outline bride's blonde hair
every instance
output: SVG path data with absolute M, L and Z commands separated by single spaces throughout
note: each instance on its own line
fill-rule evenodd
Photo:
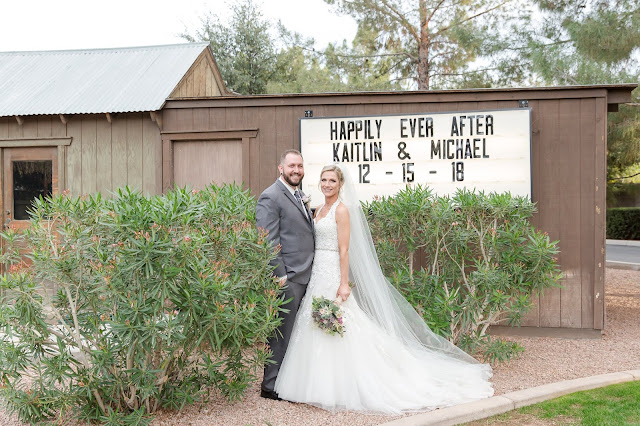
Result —
M 322 178 L 322 175 L 326 172 L 331 171 L 335 172 L 338 178 L 340 184 L 340 188 L 339 193 L 341 193 L 343 185 L 345 180 L 343 172 L 339 166 L 335 164 L 330 164 L 332 165 L 327 165 L 323 167 L 320 174 L 320 178 Z M 320 189 L 320 182 L 318 182 L 318 186 Z

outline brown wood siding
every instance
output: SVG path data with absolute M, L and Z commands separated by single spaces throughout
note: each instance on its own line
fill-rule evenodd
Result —
M 453 92 L 402 94 L 303 95 L 297 96 L 249 97 L 169 101 L 163 111 L 163 132 L 216 131 L 258 129 L 257 136 L 247 147 L 243 145 L 243 168 L 249 168 L 247 185 L 256 196 L 277 178 L 277 165 L 280 154 L 287 148 L 299 148 L 299 120 L 306 110 L 313 110 L 313 117 L 328 117 L 459 111 L 516 108 L 520 99 L 528 100 L 531 109 L 532 173 L 532 196 L 539 209 L 532 223 L 552 239 L 560 241 L 559 262 L 565 275 L 561 288 L 548 289 L 535 299 L 534 308 L 526 317 L 523 325 L 541 327 L 586 328 L 602 329 L 604 325 L 604 279 L 607 88 L 600 87 L 561 89 L 485 91 L 471 93 Z
M 133 113 L 131 114 L 113 114 L 111 124 L 104 115 L 81 115 L 65 116 L 67 123 L 63 124 L 58 116 L 31 116 L 23 118 L 23 124 L 19 125 L 14 118 L 0 118 L 0 139 L 30 139 L 34 140 L 61 137 L 72 137 L 72 143 L 63 149 L 61 157 L 66 163 L 63 176 L 59 176 L 61 190 L 69 189 L 73 195 L 78 195 L 99 192 L 107 196 L 116 189 L 128 185 L 150 195 L 162 193 L 162 142 L 158 126 L 152 121 L 148 113 Z

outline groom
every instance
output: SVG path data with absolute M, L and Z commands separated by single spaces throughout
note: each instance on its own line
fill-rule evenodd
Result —
M 256 209 L 257 226 L 268 231 L 268 239 L 274 247 L 281 245 L 278 254 L 271 264 L 275 266 L 274 275 L 280 279 L 284 291 L 285 299 L 293 299 L 282 307 L 289 313 L 280 313 L 282 321 L 275 335 L 270 338 L 268 342 L 272 352 L 271 362 L 265 366 L 264 377 L 261 387 L 261 396 L 270 399 L 280 399 L 274 390 L 276 378 L 287 348 L 295 320 L 296 314 L 310 278 L 315 248 L 312 213 L 303 201 L 304 195 L 299 187 L 304 176 L 303 158 L 299 151 L 291 149 L 282 154 L 278 168 L 280 177 L 259 196 Z

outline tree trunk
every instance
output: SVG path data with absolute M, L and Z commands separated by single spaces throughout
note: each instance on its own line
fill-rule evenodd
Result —
M 429 45 L 430 43 L 426 10 L 426 5 L 424 0 L 419 0 L 420 16 L 420 39 L 418 45 L 418 74 L 417 78 L 418 86 L 418 90 L 429 90 L 430 83 L 429 78 Z

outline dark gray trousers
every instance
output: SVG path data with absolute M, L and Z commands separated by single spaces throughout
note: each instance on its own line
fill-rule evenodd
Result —
M 265 365 L 264 376 L 261 388 L 266 391 L 274 392 L 275 382 L 291 336 L 296 316 L 298 309 L 307 289 L 307 285 L 296 283 L 288 280 L 284 290 L 285 300 L 292 298 L 290 302 L 283 306 L 284 309 L 288 309 L 289 313 L 280 313 L 280 316 L 283 320 L 280 326 L 268 341 L 270 347 L 272 352 L 271 360 L 276 362 Z

